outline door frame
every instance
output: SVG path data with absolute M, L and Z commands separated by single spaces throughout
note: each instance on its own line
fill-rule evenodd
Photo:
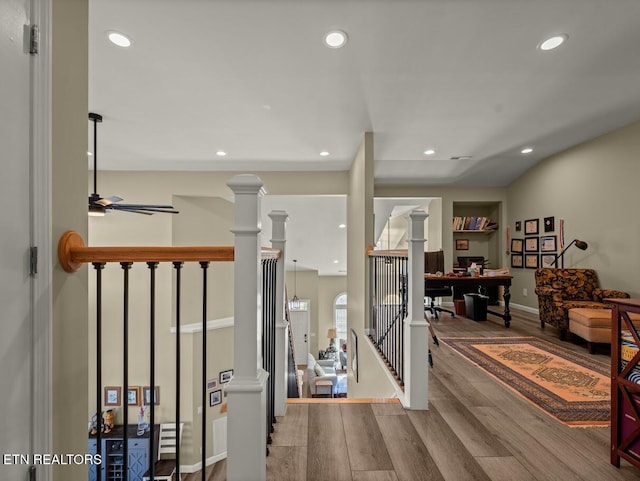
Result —
M 32 445 L 32 453 L 52 453 L 52 447 L 52 267 L 54 260 L 52 256 L 52 187 L 52 121 L 52 51 L 51 47 L 52 15 L 52 0 L 30 0 L 30 17 L 32 25 L 37 25 L 39 29 L 39 52 L 35 55 L 30 55 L 31 95 L 30 111 L 31 115 L 30 151 L 31 246 L 37 246 L 38 252 L 37 273 L 31 276 L 32 338 L 33 353 L 32 406 L 33 417 L 31 425 Z M 52 477 L 50 467 L 38 466 L 38 481 L 49 481 Z

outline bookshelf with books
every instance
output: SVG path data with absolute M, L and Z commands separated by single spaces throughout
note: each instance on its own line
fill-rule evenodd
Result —
M 483 257 L 486 263 L 485 268 L 501 268 L 500 244 L 501 236 L 492 234 L 501 231 L 498 221 L 501 217 L 501 202 L 462 202 L 453 202 L 452 208 L 453 254 L 453 268 L 457 267 L 457 256 L 472 256 Z

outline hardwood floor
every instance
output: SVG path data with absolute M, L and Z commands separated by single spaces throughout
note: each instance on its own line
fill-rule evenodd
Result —
M 429 411 L 405 411 L 400 404 L 371 402 L 360 404 L 355 400 L 301 400 L 288 406 L 287 416 L 278 419 L 267 463 L 268 480 L 323 481 L 418 481 L 422 480 L 481 481 L 640 480 L 640 470 L 623 461 L 620 470 L 609 464 L 610 428 L 570 428 L 554 420 L 509 390 L 442 343 L 438 347 L 431 345 L 435 365 L 429 372 Z M 511 327 L 507 330 L 498 318 L 478 323 L 462 317 L 451 318 L 447 315 L 433 323 L 438 337 L 456 337 L 536 336 L 587 355 L 584 345 L 559 341 L 557 329 L 547 326 L 543 331 L 536 316 L 514 309 Z M 225 473 L 217 463 L 207 481 L 222 481 Z M 608 365 L 610 357 L 604 352 L 592 356 Z M 190 481 L 200 480 L 200 473 L 183 478 Z

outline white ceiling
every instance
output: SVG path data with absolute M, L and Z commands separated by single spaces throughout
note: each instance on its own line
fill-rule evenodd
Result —
M 631 0 L 295 0 L 90 0 L 90 110 L 104 115 L 99 138 L 99 170 L 348 170 L 365 131 L 374 131 L 375 182 L 494 186 L 507 185 L 539 160 L 640 118 L 640 0 Z M 323 44 L 323 34 L 336 27 L 347 32 L 350 40 L 343 49 L 327 49 Z M 543 52 L 535 47 L 547 36 L 566 33 L 570 40 L 555 51 Z M 115 47 L 105 37 L 113 29 L 133 38 L 129 49 Z M 535 149 L 527 157 L 519 153 L 524 145 Z M 422 152 L 433 147 L 437 154 L 427 157 Z M 472 156 L 471 160 L 450 160 L 455 156 Z M 214 155 L 219 149 L 229 153 L 223 158 Z M 327 158 L 318 155 L 323 149 L 332 153 Z M 298 216 L 291 213 L 290 231 Z

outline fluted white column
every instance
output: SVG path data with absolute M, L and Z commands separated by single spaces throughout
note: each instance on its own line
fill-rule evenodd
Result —
M 268 375 L 261 367 L 261 287 L 260 264 L 260 200 L 264 193 L 262 181 L 257 176 L 245 174 L 234 177 L 226 183 L 235 194 L 235 223 L 232 231 L 235 237 L 234 247 L 234 375 L 226 389 L 228 394 L 227 435 L 227 480 L 232 481 L 262 481 L 266 479 L 266 383 Z
M 405 386 L 403 404 L 406 409 L 423 410 L 428 409 L 428 324 L 424 316 L 424 222 L 428 215 L 424 212 L 419 210 L 413 210 L 409 215 L 408 281 L 409 292 L 408 301 L 408 315 L 405 320 L 404 331 L 405 335 L 404 344 L 404 374 Z
M 288 324 L 285 318 L 284 306 L 285 298 L 285 269 L 286 223 L 288 215 L 285 211 L 275 210 L 269 213 L 272 223 L 272 235 L 271 244 L 272 248 L 279 249 L 281 254 L 276 267 L 276 311 L 275 366 L 275 372 L 271 374 L 275 377 L 275 392 L 274 411 L 276 416 L 284 416 L 286 412 L 288 392 Z

